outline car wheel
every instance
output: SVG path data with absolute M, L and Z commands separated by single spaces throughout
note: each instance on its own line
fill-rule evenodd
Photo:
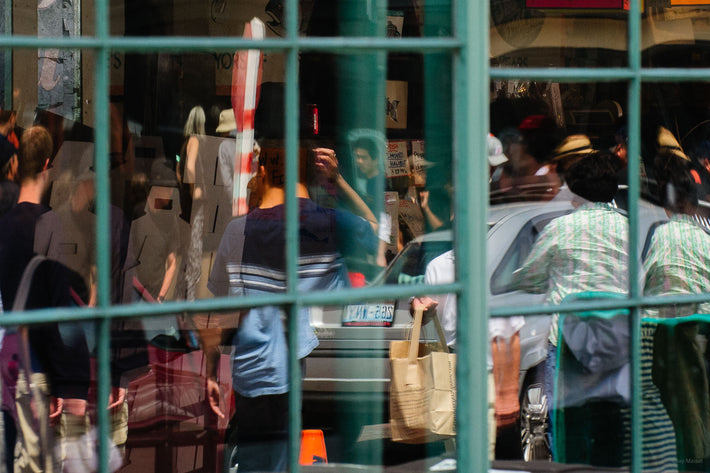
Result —
M 528 386 L 521 405 L 521 438 L 523 458 L 524 461 L 542 460 L 551 460 L 551 452 L 547 436 L 547 424 L 548 402 L 543 385 L 539 383 L 535 383 Z

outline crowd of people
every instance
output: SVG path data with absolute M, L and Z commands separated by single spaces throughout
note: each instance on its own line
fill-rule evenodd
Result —
M 254 143 L 245 215 L 234 216 L 235 168 L 239 168 L 233 110 L 221 111 L 215 137 L 206 135 L 204 110 L 198 106 L 191 109 L 184 128 L 184 143 L 175 162 L 162 157 L 130 175 L 128 191 L 119 205 L 111 202 L 111 303 L 161 302 L 212 297 L 277 294 L 287 292 L 285 151 Z M 512 281 L 517 290 L 543 294 L 549 305 L 584 299 L 625 297 L 628 293 L 629 232 L 623 191 L 627 164 L 625 132 L 611 149 L 582 134 L 563 136 L 551 118 L 537 114 L 489 138 L 491 202 L 569 199 L 575 210 L 545 225 Z M 111 419 L 112 469 L 120 468 L 125 451 L 130 415 L 126 392 L 130 381 L 151 363 L 150 347 L 167 354 L 203 350 L 206 376 L 205 407 L 215 419 L 231 420 L 225 443 L 235 445 L 239 471 L 285 471 L 287 467 L 289 390 L 288 314 L 280 306 L 261 306 L 213 316 L 195 316 L 188 330 L 178 316 L 112 321 L 111 394 L 107 401 Z M 0 111 L 0 289 L 4 311 L 56 307 L 94 306 L 97 301 L 93 157 L 79 148 L 56 154 L 57 136 L 38 124 L 14 134 L 14 114 Z M 362 284 L 361 272 L 383 267 L 416 235 L 450 226 L 454 218 L 451 207 L 440 213 L 430 203 L 430 190 L 383 176 L 385 141 L 375 133 L 360 133 L 348 143 L 352 170 L 360 182 L 345 177 L 335 149 L 315 143 L 300 153 L 296 191 L 299 219 L 298 291 L 330 290 Z M 96 345 L 93 323 L 61 322 L 3 331 L 1 360 L 5 471 L 65 471 L 69 465 L 86 464 L 98 401 L 91 388 Z M 546 440 L 553 460 L 623 467 L 630 463 L 630 368 L 628 314 L 622 310 L 583 315 L 563 312 L 553 315 L 543 376 L 550 408 Z M 707 304 L 645 307 L 641 341 L 644 470 L 671 471 L 710 466 L 708 371 L 705 352 L 699 342 L 707 327 L 691 317 L 707 311 Z M 710 290 L 707 261 L 710 235 L 696 217 L 707 172 L 689 157 L 669 129 L 654 130 L 652 156 L 642 158 L 643 194 L 666 211 L 669 220 L 655 229 L 643 259 L 644 295 L 703 294 Z M 520 458 L 520 331 L 526 322 L 522 316 L 489 321 L 490 458 Z M 449 348 L 456 350 L 457 305 L 454 295 L 414 297 L 412 306 L 440 319 Z M 453 249 L 430 260 L 423 279 L 430 285 L 455 281 L 455 255 Z M 295 352 L 301 363 L 318 344 L 309 307 L 298 308 L 299 337 Z M 223 345 L 233 347 L 229 356 L 234 405 L 230 405 L 218 375 Z M 119 139 L 112 140 L 112 163 L 125 161 L 130 139 L 124 123 L 113 123 Z M 396 195 L 402 213 L 388 212 L 384 192 Z M 34 269 L 25 288 L 21 282 L 27 266 Z M 30 264 L 36 254 L 47 258 Z M 91 465 L 73 471 L 93 471 Z
M 221 112 L 215 138 L 205 133 L 205 112 L 198 106 L 191 110 L 185 125 L 183 146 L 174 164 L 161 156 L 126 179 L 128 192 L 111 205 L 111 303 L 159 302 L 225 295 L 285 292 L 285 150 L 262 150 L 255 142 L 248 215 L 231 219 L 236 157 L 234 112 L 230 109 Z M 153 363 L 174 359 L 172 355 L 202 350 L 209 375 L 205 395 L 219 420 L 235 412 L 218 399 L 225 385 L 233 387 L 240 428 L 229 432 L 226 439 L 239 443 L 239 471 L 285 470 L 288 409 L 288 355 L 282 307 L 262 307 L 236 314 L 197 316 L 186 326 L 179 316 L 113 321 L 111 328 L 111 393 L 109 401 L 112 471 L 121 466 L 128 437 L 128 425 L 137 414 L 128 410 L 127 387 Z M 19 146 L 0 136 L 3 211 L 0 221 L 7 226 L 0 239 L 0 289 L 4 310 L 89 306 L 97 304 L 93 156 L 82 143 L 66 142 L 44 126 L 35 125 L 19 131 Z M 66 322 L 6 330 L 1 351 L 4 420 L 3 471 L 93 471 L 96 467 L 96 439 L 92 432 L 96 422 L 95 363 L 96 342 L 93 323 Z M 300 212 L 299 249 L 299 289 L 327 290 L 351 285 L 355 279 L 347 271 L 344 257 L 372 266 L 385 266 L 385 243 L 390 241 L 391 220 L 370 196 L 357 192 L 341 175 L 335 150 L 313 146 L 301 155 L 297 188 Z M 319 342 L 310 326 L 310 308 L 300 310 L 298 359 L 307 356 Z M 119 130 L 112 134 L 112 165 L 136 160 L 130 153 L 132 138 Z M 232 382 L 215 381 L 221 344 L 234 345 Z M 384 143 L 362 140 L 354 145 L 355 152 L 384 148 Z M 179 396 L 168 385 L 157 387 L 164 404 Z M 312 192 L 322 200 L 340 201 L 342 208 L 322 207 L 311 199 Z M 25 284 L 30 288 L 26 304 L 18 306 L 14 300 Z M 126 131 L 126 126 L 112 113 L 112 126 Z M 28 283 L 20 284 L 27 267 L 34 268 Z M 36 268 L 30 263 L 37 254 L 45 258 Z M 327 189 L 318 194 L 314 185 Z
M 552 118 L 531 115 L 516 129 L 509 129 L 489 139 L 491 202 L 559 199 L 561 185 L 570 190 L 574 211 L 551 221 L 542 230 L 522 266 L 513 273 L 513 289 L 545 295 L 545 303 L 556 305 L 588 299 L 590 310 L 574 313 L 553 314 L 544 369 L 544 390 L 549 408 L 546 442 L 553 460 L 610 467 L 630 466 L 631 449 L 631 390 L 629 312 L 624 310 L 594 311 L 594 299 L 627 298 L 629 287 L 629 223 L 624 208 L 628 198 L 620 187 L 626 180 L 627 152 L 623 128 L 612 147 L 595 146 L 587 135 L 560 136 Z M 643 471 L 706 471 L 709 463 L 707 355 L 703 346 L 708 320 L 693 318 L 693 314 L 707 314 L 707 303 L 644 307 L 641 335 L 641 385 L 633 387 L 642 393 Z M 643 293 L 652 296 L 707 293 L 710 289 L 707 253 L 710 236 L 699 201 L 706 196 L 705 185 L 707 174 L 700 157 L 688 156 L 670 130 L 659 126 L 647 140 L 642 161 L 642 196 L 665 210 L 669 220 L 651 228 L 652 233 L 642 255 Z M 505 358 L 496 363 L 501 344 L 519 350 L 519 330 L 524 321 L 515 317 L 502 321 L 491 319 L 489 336 L 493 362 L 488 365 L 495 388 L 495 413 L 512 404 L 505 397 L 505 378 L 497 365 L 509 367 Z M 415 302 L 438 308 L 443 324 L 455 328 L 455 303 L 425 298 Z M 445 254 L 431 263 L 426 271 L 433 283 L 441 279 L 442 258 L 454 258 Z M 454 277 L 453 260 L 445 272 L 447 281 Z M 498 440 L 506 422 L 498 416 Z M 508 331 L 501 331 L 499 323 L 508 323 Z

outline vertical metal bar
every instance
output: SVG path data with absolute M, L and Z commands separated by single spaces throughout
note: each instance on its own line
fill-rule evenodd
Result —
M 110 303 L 110 232 L 109 201 L 110 189 L 109 174 L 110 170 L 109 159 L 109 65 L 109 51 L 105 46 L 96 50 L 94 102 L 95 130 L 94 138 L 95 142 L 96 218 L 97 307 L 108 307 Z M 104 319 L 99 322 L 97 342 L 97 403 L 99 470 L 103 472 L 109 472 L 108 461 L 109 418 L 107 409 L 110 386 L 109 359 L 109 348 L 110 319 Z M 108 0 L 97 0 L 95 4 L 95 21 L 97 37 L 103 39 L 108 37 Z
M 641 66 L 641 16 L 639 0 L 631 0 L 628 29 L 628 57 L 630 70 L 634 75 L 629 84 L 629 122 L 628 175 L 629 197 L 629 292 L 631 297 L 636 298 L 641 295 L 639 276 L 639 254 L 637 250 L 639 246 L 638 211 L 638 203 L 640 192 L 640 156 L 641 104 L 640 100 L 641 90 L 640 70 Z M 631 436 L 631 466 L 633 472 L 642 472 L 642 448 L 643 444 L 642 429 L 641 366 L 641 320 L 639 307 L 633 307 L 631 311 L 631 385 L 632 389 Z
M 298 95 L 299 85 L 298 62 L 298 47 L 293 45 L 298 35 L 298 3 L 294 0 L 287 0 L 285 5 L 287 36 L 292 45 L 287 51 L 286 65 L 285 106 L 286 176 L 286 260 L 288 293 L 297 299 L 297 277 L 299 248 L 298 231 L 298 217 L 299 203 L 296 197 L 296 188 L 299 178 L 299 142 L 298 138 L 299 128 L 299 104 Z M 297 473 L 301 470 L 298 462 L 301 424 L 301 370 L 297 355 L 298 327 L 298 314 L 301 307 L 297 302 L 288 307 L 289 315 L 289 374 L 289 471 Z
M 3 78 L 4 82 L 3 95 L 3 103 L 1 104 L 3 108 L 12 107 L 13 110 L 17 110 L 17 104 L 13 103 L 13 85 L 12 81 L 13 75 L 13 50 L 9 48 L 2 51 L 3 57 Z M 13 9 L 13 4 L 12 0 L 5 0 L 3 9 L 4 19 L 4 30 L 1 34 L 9 36 L 13 34 L 13 23 L 12 19 Z
M 489 1 L 471 1 L 467 2 L 455 2 L 456 8 L 455 33 L 465 46 L 455 58 L 454 84 L 455 110 L 454 123 L 456 146 L 454 152 L 455 188 L 455 242 L 458 277 L 463 284 L 463 290 L 458 296 L 458 346 L 457 369 L 458 391 L 457 413 L 458 443 L 458 472 L 488 471 L 487 436 L 487 332 L 487 295 L 485 279 L 478 276 L 486 261 L 487 170 L 485 161 L 486 137 L 488 129 L 488 11 Z

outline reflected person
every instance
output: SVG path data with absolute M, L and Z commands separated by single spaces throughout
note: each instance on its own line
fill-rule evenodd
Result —
M 489 459 L 518 459 L 522 457 L 519 426 L 520 407 L 518 397 L 518 380 L 520 365 L 520 330 L 525 323 L 524 317 L 516 316 L 507 318 L 490 318 L 488 326 L 488 337 L 490 348 L 487 361 L 488 373 L 488 433 Z M 421 308 L 429 318 L 435 310 L 443 331 L 447 345 L 455 350 L 457 321 L 457 303 L 455 294 L 444 294 L 412 298 L 412 310 Z M 450 250 L 435 258 L 426 266 L 424 283 L 433 285 L 454 283 L 455 279 L 455 262 L 454 251 Z
M 248 309 L 236 315 L 236 330 L 221 332 L 222 341 L 230 340 L 233 346 L 232 363 L 233 388 L 236 400 L 236 436 L 226 439 L 228 443 L 236 442 L 239 471 L 286 471 L 288 467 L 287 455 L 288 433 L 288 395 L 289 385 L 287 337 L 282 320 L 287 314 L 278 306 L 265 306 Z M 268 154 L 262 151 L 257 177 L 263 190 L 260 205 L 247 215 L 231 221 L 222 238 L 207 286 L 215 296 L 271 294 L 286 292 L 285 229 L 285 153 Z M 298 287 L 299 291 L 330 290 L 345 287 L 347 283 L 346 269 L 338 248 L 338 234 L 362 239 L 373 232 L 368 221 L 353 215 L 317 206 L 310 198 L 306 182 L 307 168 L 313 165 L 314 153 L 309 153 L 299 164 L 299 181 L 296 187 L 299 209 L 299 252 Z M 219 417 L 226 417 L 220 405 L 219 386 L 215 378 L 219 352 L 213 341 L 203 339 L 207 361 L 207 387 L 210 406 Z M 310 308 L 303 307 L 298 314 L 299 336 L 296 352 L 299 359 L 305 358 L 319 343 L 310 322 Z
M 180 155 L 180 161 L 177 168 L 177 175 L 180 189 L 182 216 L 190 225 L 190 234 L 184 250 L 184 274 L 179 279 L 178 298 L 193 301 L 197 295 L 199 281 L 201 277 L 201 270 L 203 243 L 203 234 L 206 208 L 204 183 L 206 178 L 204 157 L 199 153 L 205 134 L 205 114 L 202 106 L 196 106 L 191 109 L 184 127 L 185 140 Z
M 560 304 L 565 297 L 587 291 L 626 292 L 628 287 L 628 220 L 610 205 L 618 189 L 617 173 L 619 164 L 616 157 L 607 152 L 589 153 L 566 168 L 564 177 L 570 190 L 575 194 L 589 201 L 581 205 L 570 214 L 554 219 L 543 229 L 524 264 L 513 274 L 513 287 L 528 292 L 545 294 L 545 303 Z M 627 433 L 621 419 L 621 407 L 606 409 L 606 404 L 589 408 L 588 424 L 606 433 L 601 440 L 605 440 L 593 460 L 602 465 L 619 464 L 624 454 L 624 441 Z M 545 367 L 545 391 L 551 407 L 555 395 L 553 385 L 559 329 L 558 325 L 559 315 L 554 313 L 548 341 L 548 354 Z M 557 433 L 551 432 L 552 438 Z
M 16 450 L 15 471 L 60 471 L 61 463 L 65 458 L 55 455 L 51 444 L 81 436 L 87 429 L 86 405 L 89 386 L 89 351 L 83 332 L 73 324 L 62 324 L 61 333 L 59 323 L 33 326 L 29 331 L 29 348 L 31 359 L 22 364 L 17 385 L 16 402 L 18 418 L 19 444 Z M 48 247 L 38 249 L 34 228 L 39 220 L 52 213 L 40 202 L 48 183 L 47 169 L 52 152 L 52 140 L 46 128 L 34 126 L 24 131 L 20 144 L 19 176 L 21 181 L 19 203 L 1 219 L 0 223 L 5 230 L 0 234 L 0 288 L 4 308 L 12 308 L 24 268 L 36 253 L 52 256 Z M 46 260 L 40 264 L 35 273 L 26 308 L 30 309 L 48 307 L 76 306 L 71 290 L 86 301 L 87 291 L 80 276 L 56 261 Z M 39 443 L 35 433 L 36 422 L 49 432 L 45 440 L 51 445 Z M 35 390 L 30 390 L 31 384 L 39 388 L 40 398 L 35 397 Z M 29 386 L 26 380 L 29 376 L 31 381 Z
M 710 234 L 693 219 L 698 207 L 697 187 L 690 173 L 690 163 L 672 154 L 662 152 L 656 155 L 654 166 L 658 180 L 658 196 L 671 220 L 655 229 L 644 265 L 645 279 L 644 294 L 651 296 L 710 293 Z M 660 321 L 656 330 L 654 350 L 653 379 L 659 389 L 663 402 L 674 425 L 679 470 L 707 469 L 710 464 L 710 404 L 707 375 L 701 347 L 698 342 L 699 328 L 698 322 L 666 323 Z M 698 313 L 710 313 L 708 302 L 700 305 L 673 305 L 646 309 L 644 316 L 665 319 L 688 316 Z

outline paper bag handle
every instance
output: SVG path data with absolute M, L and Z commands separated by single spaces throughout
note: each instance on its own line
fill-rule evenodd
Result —
M 411 334 L 408 357 L 408 363 L 411 365 L 416 364 L 418 355 L 418 350 L 420 338 L 420 335 L 423 317 L 423 308 L 419 308 L 415 309 L 414 318 L 414 323 Z
M 432 317 L 442 349 L 443 352 L 448 353 L 450 352 L 449 348 L 447 344 L 445 334 L 442 326 L 438 317 L 436 313 L 434 313 L 433 317 Z
M 414 324 L 412 329 L 409 347 L 406 383 L 407 386 L 415 385 L 419 386 L 417 363 L 419 343 L 423 314 L 423 308 L 419 308 L 415 309 L 414 318 Z

